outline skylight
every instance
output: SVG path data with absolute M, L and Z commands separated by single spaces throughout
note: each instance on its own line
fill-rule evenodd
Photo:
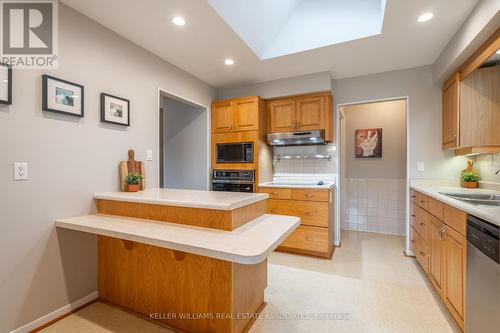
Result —
M 209 3 L 224 20 L 240 37 L 260 59 L 268 59 L 349 41 L 381 34 L 386 0 L 238 0 L 208 0 Z

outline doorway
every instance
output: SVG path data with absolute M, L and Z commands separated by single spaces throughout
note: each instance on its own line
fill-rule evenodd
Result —
M 340 187 L 342 191 L 339 198 L 340 202 L 340 223 L 341 230 L 347 230 L 371 232 L 405 236 L 407 232 L 407 189 L 408 185 L 407 176 L 408 151 L 407 142 L 407 113 L 408 102 L 407 98 L 396 98 L 398 99 L 381 100 L 340 105 L 338 107 L 340 122 Z
M 207 107 L 201 105 L 160 90 L 159 101 L 159 188 L 203 190 L 208 190 L 209 164 L 209 155 L 208 128 L 209 120 Z

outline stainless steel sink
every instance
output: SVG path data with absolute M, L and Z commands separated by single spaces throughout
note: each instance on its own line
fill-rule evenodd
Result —
M 440 192 L 440 194 L 447 196 L 454 199 L 459 200 L 463 202 L 475 205 L 498 206 L 500 206 L 500 194 L 488 194 L 466 193 L 458 193 Z

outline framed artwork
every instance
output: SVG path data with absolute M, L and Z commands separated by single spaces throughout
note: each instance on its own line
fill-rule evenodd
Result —
M 115 96 L 109 95 L 110 94 L 101 93 L 101 122 L 116 124 L 124 126 L 130 126 L 130 101 L 126 99 Z
M 84 117 L 84 86 L 47 75 L 42 75 L 42 110 L 45 111 L 58 113 L 78 117 Z
M 12 104 L 12 70 L 11 66 L 0 62 L 0 85 L 1 83 L 0 92 L 0 103 L 8 105 Z
M 355 131 L 355 158 L 382 158 L 382 128 L 377 128 L 375 129 L 359 129 Z

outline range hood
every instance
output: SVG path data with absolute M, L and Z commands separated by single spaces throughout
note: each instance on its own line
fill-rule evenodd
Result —
M 273 146 L 288 146 L 311 145 L 322 145 L 326 144 L 325 139 L 325 130 L 315 130 L 313 131 L 290 132 L 282 133 L 274 133 L 268 134 L 268 143 Z

